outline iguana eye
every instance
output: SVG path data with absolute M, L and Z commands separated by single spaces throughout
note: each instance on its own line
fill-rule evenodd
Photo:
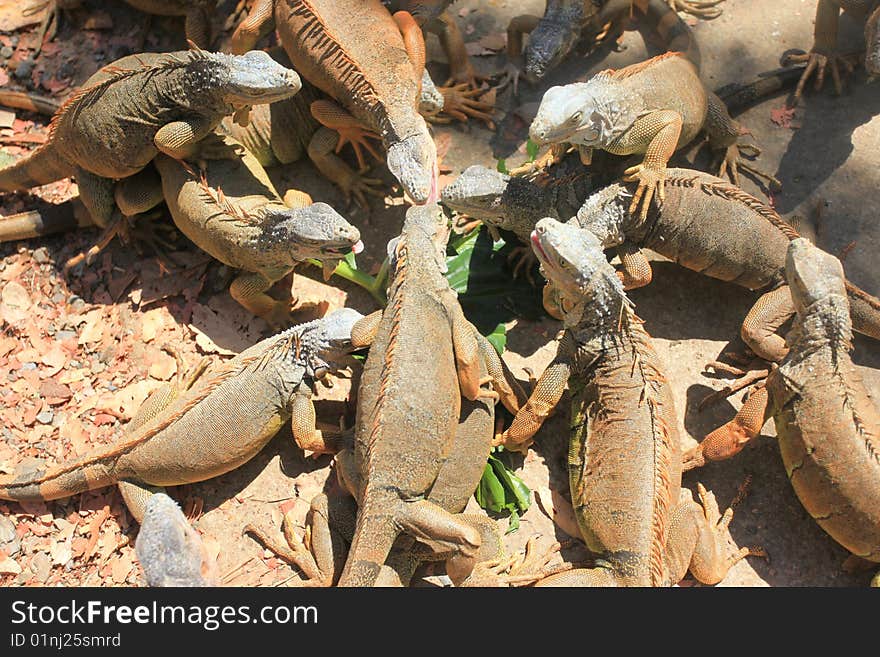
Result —
M 570 121 L 573 123 L 579 123 L 583 115 L 581 111 L 577 111 L 571 116 Z

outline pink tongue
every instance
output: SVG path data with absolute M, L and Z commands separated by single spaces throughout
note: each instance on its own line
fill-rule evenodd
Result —
M 358 254 L 363 251 L 364 247 L 363 241 L 359 240 L 352 246 L 352 251 L 354 254 Z

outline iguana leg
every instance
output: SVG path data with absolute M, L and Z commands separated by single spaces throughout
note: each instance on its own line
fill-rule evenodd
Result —
M 310 107 L 313 117 L 324 126 L 336 131 L 340 136 L 334 151 L 337 155 L 346 143 L 351 143 L 357 158 L 359 167 L 364 168 L 366 164 L 362 149 L 366 149 L 376 160 L 382 162 L 382 158 L 369 142 L 368 139 L 380 140 L 378 135 L 364 126 L 347 111 L 331 100 L 315 100 Z
M 478 562 L 471 575 L 460 585 L 470 587 L 477 586 L 508 587 L 529 585 L 545 579 L 559 570 L 571 568 L 566 564 L 561 567 L 548 568 L 547 564 L 560 549 L 560 544 L 556 541 L 548 549 L 540 550 L 537 546 L 537 537 L 531 537 L 527 543 L 524 556 L 505 557 L 502 550 L 498 556 L 490 560 Z
M 474 118 L 484 122 L 490 130 L 495 126 L 491 112 L 494 108 L 494 104 L 478 100 L 485 92 L 477 88 L 472 88 L 463 83 L 452 86 L 437 88 L 443 97 L 443 107 L 440 114 L 448 116 L 461 122 L 467 122 L 469 118 Z
M 274 282 L 267 279 L 264 275 L 254 272 L 242 272 L 232 282 L 229 290 L 232 297 L 248 310 L 265 320 L 275 331 L 290 322 L 290 310 L 289 303 L 276 300 L 266 293 L 272 286 Z
M 199 363 L 184 375 L 185 363 L 179 353 L 171 345 L 166 345 L 162 348 L 176 359 L 177 369 L 174 382 L 164 384 L 152 392 L 142 404 L 134 416 L 125 427 L 126 434 L 130 434 L 138 428 L 146 424 L 161 413 L 168 407 L 182 394 L 192 388 L 198 380 L 210 365 L 211 359 L 207 357 L 201 359 Z
M 94 220 L 96 225 L 102 228 L 107 228 L 116 209 L 114 194 L 115 181 L 94 174 L 78 166 L 74 174 L 79 190 L 80 198 Z
M 338 452 L 342 447 L 339 437 L 325 437 L 322 431 L 316 428 L 316 411 L 310 394 L 302 391 L 293 396 L 291 407 L 291 425 L 293 437 L 296 443 L 301 449 L 320 454 L 332 454 Z
M 729 531 L 729 525 L 733 517 L 733 510 L 729 507 L 722 515 L 714 495 L 698 482 L 698 493 L 701 505 L 695 503 L 689 490 L 682 488 L 679 504 L 671 515 L 667 533 L 667 542 L 664 558 L 667 583 L 671 585 L 681 580 L 689 569 L 696 579 L 705 584 L 716 584 L 724 578 L 732 566 L 747 556 L 766 556 L 766 552 L 760 548 L 736 547 Z
M 523 45 L 523 35 L 527 34 L 534 30 L 541 20 L 541 16 L 529 15 L 520 15 L 512 18 L 508 25 L 507 32 L 507 61 L 502 78 L 496 88 L 500 90 L 512 84 L 514 96 L 518 96 L 518 81 L 524 70 Z
M 294 189 L 290 189 L 284 194 L 283 198 L 284 204 L 293 209 L 302 209 L 312 205 L 314 201 L 310 195 L 306 192 Z
M 626 241 L 618 246 L 617 252 L 623 266 L 617 273 L 626 290 L 634 289 L 648 285 L 652 279 L 652 268 L 648 259 L 637 245 Z
M 394 13 L 392 17 L 396 23 L 403 39 L 406 52 L 413 66 L 414 72 L 421 84 L 421 77 L 425 69 L 426 61 L 426 49 L 423 36 L 422 31 L 411 14 L 406 11 L 399 11 Z
M 365 177 L 366 167 L 357 173 L 346 163 L 334 153 L 340 138 L 339 134 L 329 128 L 323 127 L 318 129 L 312 137 L 308 146 L 308 153 L 311 160 L 322 174 L 341 189 L 348 203 L 352 197 L 364 208 L 368 207 L 366 196 L 367 194 L 381 198 L 385 195 L 380 188 L 383 184 L 380 179 Z
M 352 345 L 356 348 L 362 348 L 370 346 L 375 338 L 382 318 L 383 313 L 380 309 L 358 320 L 352 327 L 351 338 Z
M 464 84 L 475 89 L 486 77 L 479 74 L 475 71 L 466 50 L 464 39 L 455 19 L 448 11 L 444 12 L 424 25 L 423 28 L 427 31 L 437 35 L 448 61 L 449 69 L 449 74 L 444 86 L 448 87 Z
M 818 0 L 814 32 L 814 43 L 809 53 L 802 55 L 793 55 L 787 58 L 789 63 L 797 63 L 806 62 L 807 65 L 799 81 L 794 96 L 795 104 L 800 99 L 807 82 L 812 75 L 816 73 L 815 90 L 820 90 L 823 86 L 827 69 L 830 68 L 836 94 L 842 93 L 842 82 L 839 65 L 843 67 L 848 74 L 854 70 L 854 65 L 850 58 L 842 56 L 837 53 L 838 31 L 840 8 L 837 2 L 830 0 Z
M 485 359 L 485 350 L 481 350 L 477 330 L 465 317 L 458 302 L 447 305 L 451 321 L 452 339 L 460 388 L 463 396 L 471 401 L 481 398 L 499 399 L 498 391 L 482 388 L 485 384 L 492 381 L 492 376 L 483 376 L 481 364 Z
M 474 332 L 477 338 L 480 355 L 493 384 L 493 388 L 498 394 L 501 402 L 514 416 L 527 399 L 523 391 L 492 344 L 474 328 Z
M 784 285 L 762 295 L 750 310 L 743 322 L 741 330 L 742 339 L 756 355 L 770 362 L 780 362 L 788 352 L 784 338 L 776 332 L 785 322 L 796 313 L 788 286 Z
M 241 55 L 253 49 L 261 38 L 269 34 L 274 28 L 274 0 L 255 0 L 247 16 L 236 28 L 230 40 L 230 53 Z
M 191 41 L 200 48 L 207 49 L 210 45 L 211 30 L 210 19 L 204 7 L 196 7 L 189 10 L 185 17 L 185 32 L 187 39 Z
M 767 419 L 769 395 L 765 386 L 761 385 L 752 392 L 743 406 L 732 420 L 708 434 L 701 443 L 687 452 L 682 457 L 682 470 L 686 471 L 703 465 L 708 461 L 716 461 L 730 458 L 741 451 L 749 441 L 758 436 Z
M 566 144 L 551 144 L 550 148 L 543 154 L 535 159 L 533 162 L 528 162 L 508 171 L 509 176 L 514 176 L 527 175 L 543 171 L 560 162 L 570 146 Z
M 191 159 L 199 155 L 198 142 L 213 132 L 217 124 L 215 120 L 205 117 L 197 116 L 168 123 L 158 130 L 154 137 L 154 143 L 159 151 L 175 159 L 182 160 Z M 229 149 L 229 158 L 235 157 L 234 149 Z
M 639 216 L 642 221 L 646 220 L 650 203 L 656 193 L 659 206 L 665 198 L 664 182 L 667 163 L 677 147 L 682 127 L 682 116 L 673 110 L 659 110 L 637 119 L 629 130 L 615 142 L 613 150 L 609 148 L 609 152 L 620 154 L 639 152 L 638 143 L 650 138 L 643 162 L 624 171 L 624 180 L 639 182 L 629 209 L 629 213 L 634 216 L 642 204 Z

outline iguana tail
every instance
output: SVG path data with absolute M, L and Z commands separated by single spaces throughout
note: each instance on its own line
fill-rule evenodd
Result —
M 16 501 L 47 501 L 67 497 L 90 490 L 114 484 L 119 480 L 113 469 L 119 456 L 115 454 L 105 459 L 92 454 L 75 461 L 47 469 L 40 469 L 19 474 L 0 476 L 0 499 Z
M 43 204 L 35 210 L 20 213 L 0 218 L 0 243 L 27 239 L 62 232 L 67 232 L 78 228 L 94 226 L 94 221 L 79 199 L 75 198 L 60 204 Z
M 367 587 L 375 585 L 384 564 L 399 533 L 395 511 L 401 502 L 396 493 L 389 491 L 385 494 L 373 495 L 379 491 L 364 491 L 364 502 L 358 513 L 354 537 L 343 572 L 338 585 L 342 587 Z
M 50 142 L 33 151 L 29 156 L 0 171 L 0 192 L 7 192 L 27 189 L 49 183 L 73 175 L 73 168 L 62 159 Z
M 804 70 L 805 66 L 792 66 L 778 69 L 762 73 L 754 80 L 748 83 L 731 83 L 718 89 L 714 92 L 726 105 L 730 113 L 742 111 L 751 105 L 796 84 Z
M 18 91 L 0 90 L 0 105 L 17 109 L 40 113 L 52 117 L 62 104 L 53 99 Z
M 660 38 L 666 50 L 670 52 L 681 52 L 694 64 L 699 72 L 701 65 L 701 53 L 696 39 L 691 29 L 669 5 L 662 0 L 632 0 L 632 8 L 644 16 L 647 24 Z M 614 1 L 608 5 L 614 5 Z
M 880 341 L 880 299 L 869 294 L 846 280 L 846 290 L 850 305 L 850 312 L 854 330 Z

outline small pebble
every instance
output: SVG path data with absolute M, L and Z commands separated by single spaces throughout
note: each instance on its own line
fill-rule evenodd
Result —
M 118 388 L 117 386 L 110 382 L 109 382 L 105 385 L 106 389 L 112 392 L 115 392 Z
M 63 341 L 73 337 L 77 337 L 77 332 L 70 330 L 61 330 L 56 332 L 55 337 L 56 341 Z
M 30 362 L 26 362 L 21 364 L 21 370 L 34 370 L 37 368 L 36 363 Z
M 33 251 L 32 257 L 36 262 L 40 264 L 44 264 L 49 263 L 50 259 L 48 251 L 45 247 L 39 247 Z
M 34 571 L 35 578 L 40 582 L 44 582 L 48 579 L 52 566 L 51 558 L 44 552 L 38 552 L 32 559 L 29 567 Z
M 39 414 L 36 415 L 36 420 L 42 424 L 47 425 L 51 423 L 54 418 L 54 411 L 50 408 L 42 410 Z
M 4 551 L 8 556 L 13 557 L 20 551 L 20 540 L 16 534 L 15 523 L 6 517 L 0 515 L 0 550 Z
M 9 45 L 14 49 L 18 45 L 20 37 L 17 35 L 13 35 L 9 37 Z
M 8 46 L 3 46 L 0 50 L 0 57 L 7 59 L 13 55 L 14 51 L 12 47 Z
M 18 64 L 13 75 L 20 80 L 25 80 L 30 77 L 36 62 L 31 59 L 25 59 Z

